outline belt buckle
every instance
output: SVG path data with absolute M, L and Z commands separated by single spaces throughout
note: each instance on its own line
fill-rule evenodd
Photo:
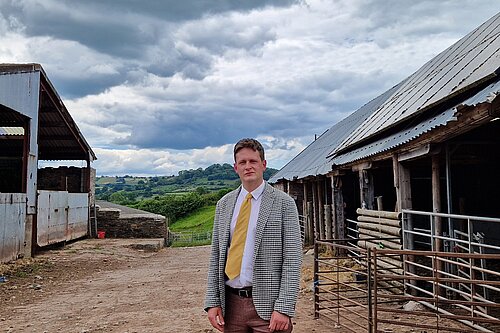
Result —
M 239 289 L 238 292 L 238 296 L 248 298 L 250 297 L 249 290 L 247 289 Z

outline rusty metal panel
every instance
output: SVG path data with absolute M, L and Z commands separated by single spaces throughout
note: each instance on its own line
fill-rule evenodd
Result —
M 26 214 L 26 195 L 22 193 L 0 193 L 0 262 L 6 262 L 17 259 L 20 254 L 24 253 L 25 224 Z
M 66 239 L 69 240 L 79 238 L 87 235 L 88 229 L 89 203 L 89 197 L 87 193 L 68 193 L 68 222 L 67 235 Z
M 68 193 L 64 191 L 38 191 L 37 218 L 37 244 L 40 246 L 44 246 L 60 242 L 64 242 L 66 240 L 67 218 L 67 205 Z

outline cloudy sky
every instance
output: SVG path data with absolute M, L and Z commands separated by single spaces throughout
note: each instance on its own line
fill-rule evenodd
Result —
M 232 145 L 241 137 L 256 137 L 265 145 L 269 167 L 280 168 L 329 127 L 415 71 L 426 62 L 498 12 L 500 7 L 499 1 L 469 0 L 426 1 L 410 0 L 167 0 L 84 0 L 0 0 L 0 62 L 13 63 L 37 62 L 41 64 L 98 158 L 94 165 L 99 175 L 170 175 L 182 170 L 208 166 L 214 163 L 232 162 Z

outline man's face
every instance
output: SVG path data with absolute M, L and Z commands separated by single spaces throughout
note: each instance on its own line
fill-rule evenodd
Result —
M 236 160 L 234 165 L 234 169 L 238 174 L 243 185 L 248 189 L 249 187 L 253 190 L 253 186 L 257 187 L 263 180 L 263 174 L 266 169 L 266 160 L 261 160 L 259 152 L 253 150 L 249 148 L 242 148 L 237 152 L 236 156 Z

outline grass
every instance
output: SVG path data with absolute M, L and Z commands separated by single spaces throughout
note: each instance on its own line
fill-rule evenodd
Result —
M 184 218 L 180 219 L 175 222 L 170 226 L 170 230 L 177 232 L 204 232 L 211 231 L 213 227 L 213 222 L 215 214 L 215 206 L 207 206 L 201 208 L 188 216 Z
M 213 227 L 213 222 L 215 214 L 215 206 L 207 206 L 198 210 L 186 217 L 178 220 L 169 227 L 172 232 L 181 233 L 185 236 L 173 241 L 172 242 L 171 246 L 176 247 L 207 245 L 211 243 L 211 239 L 206 237 L 210 237 Z

